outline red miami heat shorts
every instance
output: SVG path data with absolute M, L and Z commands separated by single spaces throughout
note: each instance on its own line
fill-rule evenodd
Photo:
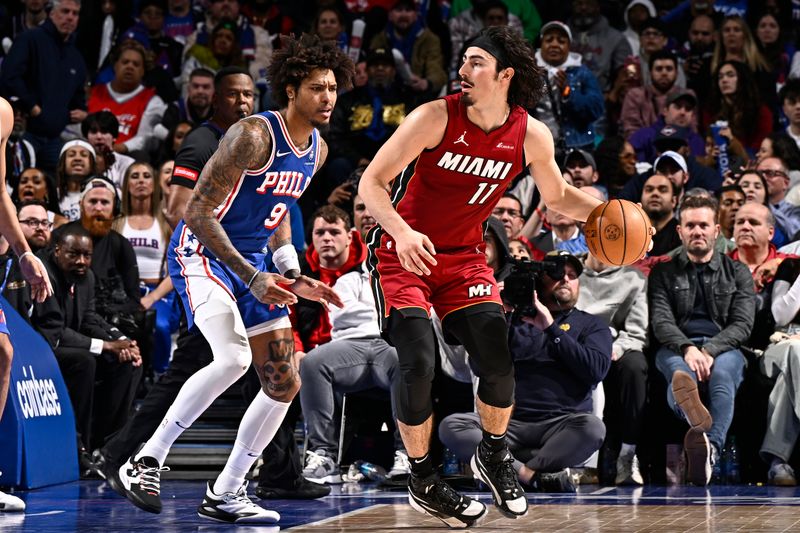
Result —
M 380 232 L 380 244 L 376 247 L 371 247 L 368 261 L 372 286 L 382 330 L 385 330 L 387 320 L 392 309 L 421 308 L 427 315 L 431 306 L 442 321 L 450 313 L 476 304 L 490 302 L 502 304 L 492 269 L 488 266 L 482 247 L 473 249 L 454 252 L 436 252 L 437 265 L 428 265 L 431 275 L 421 276 L 403 269 L 394 249 L 394 241 L 387 233 Z M 370 235 L 374 241 L 378 242 L 378 235 Z

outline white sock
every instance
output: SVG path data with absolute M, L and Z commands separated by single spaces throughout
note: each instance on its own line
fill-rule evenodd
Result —
M 245 477 L 259 456 L 273 438 L 281 424 L 291 404 L 271 399 L 261 390 L 248 408 L 241 421 L 236 440 L 228 460 L 223 470 L 216 480 L 212 489 L 215 494 L 219 495 L 229 492 L 234 492 L 240 488 L 244 481 Z
M 146 456 L 155 457 L 162 466 L 169 450 L 180 435 L 186 429 L 226 390 L 246 372 L 252 358 L 244 326 L 238 311 L 230 301 L 218 299 L 209 301 L 198 307 L 195 316 L 195 322 L 210 344 L 214 358 L 211 363 L 194 374 L 185 382 L 160 425 L 135 458 Z
M 191 425 L 174 417 L 173 408 L 170 409 L 162 422 L 151 437 L 145 444 L 134 458 L 135 461 L 144 456 L 153 457 L 158 461 L 159 465 L 163 465 L 170 449 L 172 445 L 182 433 L 186 429 Z
M 619 456 L 623 456 L 630 455 L 634 455 L 636 451 L 636 444 L 634 444 L 622 443 L 622 444 Z

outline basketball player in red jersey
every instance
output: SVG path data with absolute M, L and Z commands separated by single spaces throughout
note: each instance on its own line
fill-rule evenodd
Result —
M 484 434 L 470 463 L 474 474 L 491 488 L 496 506 L 506 517 L 517 518 L 527 514 L 527 500 L 513 468 L 513 460 L 504 439 L 514 400 L 514 373 L 507 341 L 507 327 L 496 282 L 483 254 L 483 233 L 488 216 L 514 177 L 528 165 L 547 206 L 577 220 L 585 220 L 600 201 L 567 184 L 554 160 L 554 142 L 547 127 L 525 113 L 543 92 L 546 73 L 535 66 L 534 53 L 527 42 L 504 27 L 487 28 L 469 43 L 460 72 L 462 93 L 424 104 L 411 113 L 373 159 L 360 181 L 359 193 L 379 224 L 367 236 L 372 283 L 384 334 L 397 348 L 402 373 L 393 386 L 400 431 L 410 459 L 409 501 L 416 510 L 434 516 L 452 527 L 471 526 L 487 512 L 484 504 L 457 493 L 437 477 L 428 454 L 432 424 L 430 392 L 434 371 L 435 340 L 427 312 L 432 305 L 447 331 L 464 345 L 480 380 L 476 402 Z M 564 332 L 547 330 L 546 334 L 555 337 Z M 386 191 L 394 179 L 391 196 Z

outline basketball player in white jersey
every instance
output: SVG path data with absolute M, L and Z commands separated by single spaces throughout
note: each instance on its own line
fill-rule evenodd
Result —
M 298 257 L 291 243 L 287 211 L 309 185 L 312 175 L 324 162 L 328 149 L 316 128 L 329 123 L 339 88 L 351 86 L 355 66 L 333 42 L 321 42 L 318 37 L 305 35 L 298 41 L 287 38 L 282 48 L 275 52 L 268 74 L 274 100 L 282 106 L 281 112 L 264 112 L 239 121 L 230 128 L 200 175 L 182 222 L 178 224 L 167 251 L 171 279 L 183 300 L 190 326 L 197 326 L 211 345 L 214 361 L 187 380 L 156 432 L 132 458 L 118 470 L 125 496 L 144 511 L 161 512 L 160 476 L 168 451 L 175 441 L 219 395 L 244 374 L 252 361 L 263 388 L 245 412 L 228 462 L 216 481 L 210 482 L 198 512 L 201 517 L 232 523 L 272 523 L 280 516 L 255 504 L 247 497 L 245 475 L 276 432 L 300 386 L 287 307 L 300 297 L 341 306 L 341 300 L 330 287 L 300 274 Z M 280 274 L 266 271 L 273 264 Z

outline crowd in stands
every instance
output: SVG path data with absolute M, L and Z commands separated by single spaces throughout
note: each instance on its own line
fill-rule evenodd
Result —
M 800 6 L 791 0 L 605 0 L 452 0 L 140 0 L 136 1 L 16 0 L 0 6 L 0 94 L 14 106 L 14 129 L 5 151 L 6 180 L 26 239 L 48 269 L 56 295 L 34 305 L 12 254 L 4 296 L 52 346 L 75 408 L 82 472 L 91 471 L 91 450 L 123 460 L 133 450 L 113 452 L 108 439 L 130 432 L 132 402 L 181 363 L 173 341 L 183 315 L 165 266 L 165 248 L 202 169 L 227 127 L 250 114 L 273 109 L 265 71 L 284 34 L 315 33 L 347 50 L 358 66 L 355 87 L 340 94 L 329 127 L 322 129 L 331 153 L 292 213 L 293 242 L 304 260 L 304 272 L 335 287 L 347 306 L 333 311 L 303 300 L 291 311 L 303 387 L 260 476 L 261 497 L 305 497 L 298 476 L 319 484 L 341 482 L 336 415 L 341 396 L 377 388 L 386 400 L 397 372 L 397 353 L 379 334 L 375 306 L 365 268 L 367 231 L 376 224 L 356 193 L 361 172 L 408 114 L 422 103 L 460 89 L 458 71 L 468 39 L 487 26 L 507 25 L 530 41 L 545 85 L 542 99 L 528 112 L 550 128 L 564 179 L 603 200 L 618 198 L 640 203 L 657 230 L 649 256 L 629 267 L 611 266 L 590 255 L 581 223 L 546 208 L 529 173 L 509 178 L 510 188 L 496 206 L 485 237 L 485 254 L 501 285 L 517 259 L 555 263 L 559 274 L 542 274 L 536 281 L 537 297 L 525 311 L 508 306 L 510 344 L 516 367 L 516 406 L 507 435 L 520 480 L 533 490 L 574 490 L 574 482 L 596 481 L 598 450 L 611 459 L 616 474 L 607 482 L 636 485 L 661 479 L 654 467 L 666 441 L 682 441 L 689 464 L 687 480 L 705 486 L 731 435 L 758 432 L 753 450 L 763 461 L 751 480 L 795 486 L 792 460 L 800 427 Z M 460 459 L 467 461 L 481 435 L 469 392 L 475 387 L 468 356 L 432 316 L 440 347 L 440 396 L 467 390 L 464 402 L 439 417 L 438 439 Z M 763 410 L 737 418 L 737 392 L 748 379 L 761 385 L 746 388 Z M 308 449 L 301 469 L 293 438 L 293 425 L 302 412 L 308 428 Z M 408 473 L 407 457 L 396 435 L 392 476 Z M 681 429 L 655 445 L 646 430 L 672 424 Z M 181 370 L 190 373 L 209 361 L 201 358 Z M 269 472 L 290 472 L 281 486 Z M 706 407 L 693 400 L 698 386 Z

